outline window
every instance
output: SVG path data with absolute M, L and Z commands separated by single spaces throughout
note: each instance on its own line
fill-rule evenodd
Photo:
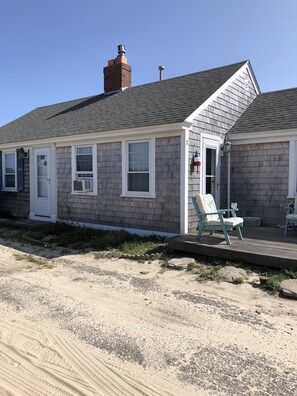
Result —
M 72 167 L 73 169 L 73 192 L 78 193 L 93 193 L 97 190 L 95 189 L 96 179 L 96 154 L 95 145 L 89 146 L 74 146 L 73 151 Z
M 128 191 L 143 192 L 149 192 L 149 142 L 142 142 L 140 143 L 128 143 Z
M 151 139 L 144 141 L 136 141 L 126 142 L 123 148 L 123 156 L 124 164 L 123 168 L 125 171 L 123 178 L 124 182 L 123 187 L 123 195 L 138 196 L 154 196 L 154 146 Z
M 14 152 L 4 152 L 3 155 L 3 184 L 4 190 L 16 190 L 17 185 L 16 184 L 16 153 Z

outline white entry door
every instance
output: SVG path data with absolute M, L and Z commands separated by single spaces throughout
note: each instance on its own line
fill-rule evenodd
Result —
M 42 217 L 49 217 L 52 215 L 51 198 L 51 165 L 50 148 L 39 148 L 34 150 L 34 167 L 33 165 L 34 171 L 33 190 L 34 196 L 34 215 Z
M 210 136 L 206 137 L 203 136 L 202 139 L 202 181 L 201 190 L 203 194 L 212 194 L 218 207 L 220 206 L 220 140 Z

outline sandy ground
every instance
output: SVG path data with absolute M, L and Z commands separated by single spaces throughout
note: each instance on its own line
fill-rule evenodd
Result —
M 249 284 L 237 285 L 222 283 L 198 283 L 193 274 L 184 271 L 162 270 L 159 262 L 141 263 L 120 259 L 96 259 L 93 254 L 70 254 L 62 250 L 50 250 L 5 241 L 0 238 L 0 396 L 25 395 L 34 396 L 85 395 L 136 396 L 221 395 L 290 396 L 297 395 L 297 301 L 270 296 Z M 33 263 L 28 253 L 40 258 L 41 262 Z

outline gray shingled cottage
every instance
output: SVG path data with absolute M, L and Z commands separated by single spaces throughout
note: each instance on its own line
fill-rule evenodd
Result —
M 104 93 L 94 96 L 38 108 L 14 121 L 0 128 L 1 172 L 1 210 L 17 216 L 47 221 L 61 220 L 83 225 L 92 225 L 104 228 L 116 227 L 147 232 L 184 233 L 196 227 L 197 220 L 190 202 L 191 197 L 198 191 L 212 193 L 220 206 L 224 174 L 220 175 L 221 164 L 225 159 L 221 147 L 226 134 L 259 94 L 259 89 L 249 62 L 244 62 L 139 86 L 131 87 L 131 68 L 127 63 L 124 47 L 119 45 L 118 57 L 109 61 L 104 70 Z M 193 165 L 193 157 L 197 151 L 200 155 L 201 166 L 197 170 Z M 234 133 L 234 144 L 237 144 L 241 130 Z M 243 168 L 238 164 L 238 172 Z
M 287 202 L 295 198 L 297 191 L 297 88 L 260 94 L 252 103 L 231 129 L 230 133 L 232 141 L 231 166 L 231 199 L 237 202 L 243 216 L 257 216 L 261 218 L 263 224 L 268 225 L 284 224 L 285 218 L 285 207 Z

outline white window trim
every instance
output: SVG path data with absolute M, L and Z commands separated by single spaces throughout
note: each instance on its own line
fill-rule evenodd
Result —
M 95 144 L 78 144 L 72 146 L 72 157 L 71 161 L 72 177 L 72 191 L 71 193 L 75 195 L 98 195 L 97 188 L 97 145 Z M 73 182 L 76 178 L 76 149 L 79 147 L 92 147 L 93 177 L 93 191 L 91 192 L 86 192 L 74 191 L 73 186 Z
M 216 179 L 216 203 L 219 208 L 220 204 L 220 198 L 221 192 L 220 188 L 221 178 L 221 167 L 220 150 L 220 146 L 223 142 L 223 137 L 221 136 L 212 135 L 201 133 L 200 138 L 200 146 L 201 150 L 200 154 L 201 158 L 201 165 L 200 188 L 200 192 L 205 193 L 206 189 L 206 162 L 205 164 L 206 158 L 206 148 L 212 148 L 217 150 L 217 156 L 216 160 L 218 165 L 217 170 Z
M 11 192 L 17 192 L 17 155 L 16 150 L 12 151 L 11 150 L 7 151 L 2 151 L 2 191 Z M 8 187 L 5 186 L 5 155 L 7 155 L 8 154 L 14 154 L 15 160 L 15 186 L 14 188 Z
M 292 139 L 290 140 L 289 151 L 289 167 L 288 194 L 288 198 L 294 198 L 296 193 L 297 193 L 297 139 Z
M 148 198 L 156 198 L 155 191 L 155 138 L 150 138 L 148 139 L 126 140 L 122 141 L 122 193 L 121 197 L 127 197 Z M 149 192 L 129 192 L 128 189 L 128 143 L 139 143 L 142 142 L 149 142 Z

